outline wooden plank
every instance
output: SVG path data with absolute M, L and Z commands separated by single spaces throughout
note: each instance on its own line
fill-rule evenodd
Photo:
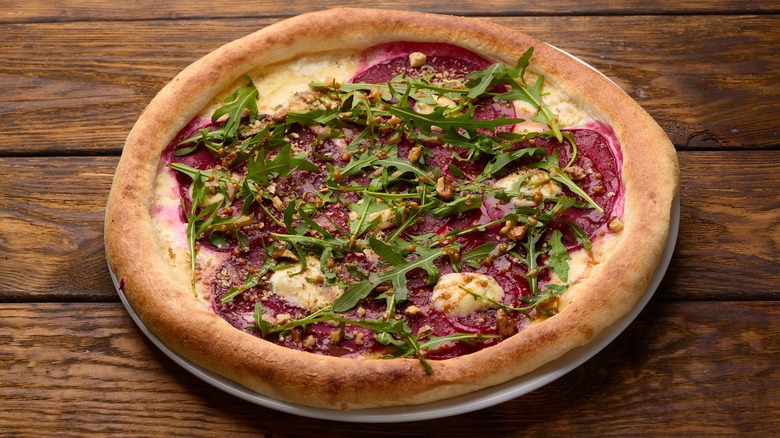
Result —
M 524 17 L 488 19 L 529 33 L 577 55 L 612 78 L 656 118 L 679 149 L 777 148 L 780 143 L 780 105 L 774 91 L 780 79 L 780 60 L 774 51 L 780 44 L 780 16 L 730 16 Z M 117 154 L 140 111 L 166 82 L 188 64 L 222 44 L 276 21 L 261 19 L 130 22 L 89 22 L 3 25 L 4 43 L 0 47 L 0 95 L 4 96 L 0 108 L 7 132 L 13 132 L 15 141 L 0 142 L 0 155 L 69 154 Z
M 218 17 L 232 18 L 255 17 L 283 17 L 335 7 L 365 7 L 410 10 L 460 15 L 488 15 L 499 16 L 522 15 L 607 15 L 690 14 L 719 12 L 723 14 L 746 13 L 775 13 L 780 10 L 780 5 L 777 1 L 747 2 L 732 0 L 719 0 L 704 2 L 692 0 L 649 2 L 637 0 L 600 0 L 585 2 L 569 0 L 549 0 L 545 2 L 520 2 L 504 0 L 470 1 L 461 2 L 431 1 L 422 3 L 411 0 L 379 0 L 368 2 L 357 2 L 353 0 L 317 1 L 294 1 L 286 3 L 284 8 L 279 8 L 277 3 L 266 1 L 222 2 L 183 1 L 177 0 L 160 3 L 149 0 L 119 3 L 106 0 L 86 2 L 71 0 L 52 2 L 42 1 L 7 0 L 5 6 L 0 12 L 0 22 L 54 22 L 107 20 L 122 21 L 131 16 L 133 20 L 166 19 L 200 19 Z
M 94 299 L 117 299 L 108 272 L 103 245 L 103 222 L 106 201 L 117 162 L 116 157 L 59 158 L 34 158 L 0 159 L 0 174 L 5 181 L 12 181 L 0 194 L 0 292 L 0 301 L 13 300 L 27 301 L 73 299 L 87 300 Z
M 0 181 L 8 181 L 0 196 L 0 301 L 86 300 L 117 301 L 105 262 L 102 230 L 105 204 L 117 159 L 112 157 L 0 158 Z M 780 276 L 780 198 L 776 195 L 780 187 L 780 155 L 773 151 L 705 152 L 680 152 L 682 176 L 680 232 L 672 264 L 656 296 L 666 299 L 779 299 L 778 280 Z
M 137 329 L 119 303 L 25 304 L 0 304 L 0 365 L 4 371 L 0 386 L 0 429 L 10 435 L 105 434 L 213 436 L 214 432 L 246 435 L 319 436 L 441 436 L 464 437 L 492 435 L 499 436 L 696 436 L 766 436 L 769 430 L 780 430 L 780 343 L 780 302 L 660 302 L 653 302 L 620 337 L 595 357 L 559 380 L 524 396 L 490 408 L 445 419 L 395 425 L 331 422 L 298 417 L 251 404 L 226 394 L 196 379 L 157 350 Z
M 681 164 L 681 188 L 680 192 L 681 214 L 678 239 L 671 267 L 659 289 L 660 296 L 678 299 L 771 299 L 780 299 L 780 195 L 780 176 L 776 171 L 780 165 L 780 154 L 773 151 L 757 152 L 682 152 L 678 154 Z

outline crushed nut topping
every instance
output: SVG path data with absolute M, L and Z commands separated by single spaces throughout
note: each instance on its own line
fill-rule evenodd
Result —
M 623 227 L 623 226 L 622 222 L 620 218 L 616 216 L 613 216 L 609 221 L 607 225 L 607 226 L 609 230 L 614 232 L 618 232 L 622 231 Z
M 436 192 L 441 200 L 446 201 L 451 201 L 454 196 L 454 187 L 452 179 L 443 176 L 438 179 L 436 187 Z
M 504 309 L 499 309 L 496 313 L 496 324 L 499 334 L 504 337 L 508 337 L 513 335 L 517 333 L 518 329 L 515 322 L 507 313 Z
M 427 56 L 420 52 L 413 52 L 409 54 L 409 62 L 411 67 L 420 67 L 425 64 L 427 60 Z
M 565 173 L 568 174 L 571 179 L 575 181 L 581 180 L 585 178 L 586 174 L 585 170 L 580 167 L 576 166 L 570 166 L 565 169 Z

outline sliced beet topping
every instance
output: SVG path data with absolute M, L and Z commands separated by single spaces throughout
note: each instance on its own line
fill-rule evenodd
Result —
M 418 357 L 429 371 L 427 360 L 454 357 L 490 346 L 520 331 L 530 319 L 544 318 L 557 312 L 557 297 L 567 289 L 569 250 L 590 246 L 612 216 L 621 214 L 619 163 L 608 128 L 560 130 L 556 116 L 542 101 L 543 77 L 526 84 L 524 74 L 532 49 L 513 66 L 493 64 L 466 50 L 443 44 L 393 43 L 367 50 L 359 71 L 348 83 L 311 83 L 311 91 L 293 96 L 288 106 L 275 114 L 258 114 L 253 82 L 239 89 L 209 121 L 191 123 L 170 146 L 163 159 L 177 174 L 193 259 L 193 283 L 198 275 L 195 259 L 199 247 L 227 253 L 227 259 L 210 282 L 212 309 L 235 327 L 287 347 L 329 355 Z M 512 130 L 518 119 L 512 102 L 519 100 L 537 109 L 533 119 L 549 129 L 520 135 Z

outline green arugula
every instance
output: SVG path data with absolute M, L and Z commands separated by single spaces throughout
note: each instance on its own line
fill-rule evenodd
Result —
M 533 85 L 526 84 L 524 76 L 533 52 L 532 46 L 519 58 L 517 63 L 513 68 L 501 63 L 494 64 L 483 70 L 471 73 L 466 77 L 470 79 L 466 84 L 471 90 L 468 97 L 473 98 L 484 95 L 492 96 L 497 99 L 510 102 L 520 100 L 533 105 L 537 110 L 537 114 L 533 116 L 532 120 L 548 125 L 552 131 L 554 137 L 559 141 L 563 141 L 563 137 L 557 122 L 557 115 L 552 112 L 543 100 L 544 76 L 539 75 Z M 501 86 L 509 86 L 509 90 L 502 93 L 488 93 L 489 89 L 496 89 Z
M 406 275 L 416 269 L 423 269 L 427 274 L 427 284 L 434 283 L 440 270 L 433 263 L 439 258 L 446 254 L 445 248 L 435 249 L 418 247 L 415 253 L 419 256 L 409 262 L 401 256 L 390 246 L 372 237 L 369 241 L 369 246 L 381 257 L 395 267 L 391 271 L 380 273 L 372 273 L 368 279 L 361 281 L 347 289 L 336 301 L 333 305 L 333 310 L 337 312 L 344 312 L 354 307 L 361 299 L 366 298 L 378 285 L 390 281 L 394 289 L 397 301 L 404 301 L 409 293 L 406 284 Z
M 248 112 L 250 122 L 256 120 L 258 113 L 258 108 L 257 104 L 258 92 L 251 79 L 248 76 L 244 78 L 248 81 L 247 86 L 238 89 L 229 97 L 224 101 L 225 105 L 217 109 L 212 116 L 212 122 L 218 122 L 223 116 L 227 116 L 227 120 L 222 126 L 223 134 L 225 138 L 232 138 L 236 136 L 240 125 L 241 120 L 244 116 L 245 112 Z
M 259 114 L 257 90 L 249 77 L 212 115 L 212 125 L 179 142 L 175 156 L 187 155 L 204 146 L 218 158 L 230 157 L 222 168 L 199 170 L 176 162 L 169 166 L 193 179 L 190 204 L 181 201 L 186 217 L 194 292 L 198 239 L 207 239 L 218 247 L 227 246 L 231 235 L 242 249 L 250 250 L 249 238 L 242 229 L 256 205 L 257 216 L 267 215 L 278 228 L 269 233 L 276 249 L 290 249 L 296 254 L 303 271 L 307 258 L 316 257 L 327 283 L 345 288 L 345 292 L 329 307 L 276 326 L 264 320 L 262 303 L 254 305 L 254 326 L 264 337 L 327 321 L 371 329 L 380 344 L 396 346 L 391 355 L 418 358 L 430 373 L 425 353 L 447 342 L 482 342 L 496 335 L 455 334 L 441 337 L 414 335 L 403 319 L 396 319 L 396 306 L 408 300 L 407 276 L 416 270 L 425 274 L 427 285 L 437 282 L 440 258 L 448 256 L 454 269 L 478 269 L 500 257 L 510 257 L 524 265 L 531 292 L 517 307 L 489 300 L 495 307 L 531 315 L 536 307 L 566 291 L 570 261 L 560 224 L 585 248 L 590 248 L 590 238 L 575 224 L 560 217 L 569 208 L 604 210 L 564 172 L 578 158 L 574 135 L 560 130 L 557 115 L 545 104 L 544 75 L 527 82 L 525 76 L 534 50 L 530 47 L 513 66 L 498 63 L 468 75 L 460 84 L 441 86 L 433 75 L 414 78 L 401 75 L 384 84 L 361 84 L 311 83 L 314 98 L 303 111 L 289 111 L 285 119 Z M 531 176 L 521 177 L 509 188 L 496 188 L 492 181 L 519 166 L 546 172 L 550 179 L 566 187 L 581 199 L 554 194 L 531 206 L 510 208 L 503 218 L 452 230 L 442 237 L 434 233 L 417 235 L 417 226 L 430 218 L 449 219 L 481 208 L 488 196 L 505 203 L 517 197 L 531 197 L 524 185 Z M 531 119 L 546 125 L 547 131 L 516 134 L 499 129 L 525 120 L 503 116 L 488 120 L 474 119 L 478 106 L 492 100 L 526 102 L 537 110 Z M 328 174 L 320 179 L 325 184 L 313 197 L 285 202 L 283 210 L 274 195 L 275 182 L 290 178 L 298 171 L 320 173 L 323 166 Z M 489 241 L 461 254 L 458 238 L 503 224 L 525 227 L 523 236 L 516 240 Z M 386 301 L 387 318 L 352 320 L 342 315 L 372 294 L 380 285 L 387 286 L 373 298 Z M 330 261 L 370 249 L 381 261 L 373 273 L 351 264 L 346 269 L 352 277 L 326 267 Z M 221 299 L 226 302 L 264 284 L 263 278 L 276 266 L 272 257 L 266 257 L 260 270 L 249 270 L 242 284 L 233 286 Z M 569 143 L 573 152 L 567 164 L 561 169 L 557 151 L 549 154 L 541 147 L 517 148 L 535 138 L 556 139 L 560 144 Z M 310 152 L 294 154 L 290 138 L 309 125 L 318 131 Z M 451 148 L 453 160 L 444 171 L 432 165 L 434 154 L 426 147 L 435 142 Z M 322 213 L 322 205 L 340 203 L 352 214 L 344 225 Z M 317 149 L 333 138 L 347 145 L 340 163 L 327 149 Z M 467 175 L 457 162 L 480 159 L 487 164 L 478 175 Z M 538 276 L 547 269 L 564 284 L 548 284 L 540 291 Z M 436 182 L 448 169 L 453 178 L 451 191 L 443 192 Z M 389 209 L 395 221 L 389 228 L 379 219 Z M 398 155 L 411 144 L 415 149 L 415 158 Z M 240 204 L 240 214 L 224 214 L 236 204 Z M 323 227 L 326 219 L 334 227 Z
M 404 321 L 397 319 L 352 319 L 343 317 L 327 307 L 320 309 L 302 318 L 290 320 L 281 325 L 276 326 L 263 319 L 263 307 L 261 302 L 257 302 L 254 307 L 253 316 L 254 325 L 247 328 L 259 331 L 264 338 L 272 334 L 285 334 L 296 328 L 301 328 L 305 330 L 308 325 L 324 322 L 337 322 L 343 326 L 347 324 L 357 327 L 366 328 L 374 332 L 375 340 L 384 345 L 392 345 L 399 347 L 391 354 L 395 357 L 416 357 L 421 363 L 428 374 L 433 372 L 431 365 L 425 357 L 425 353 L 445 343 L 452 342 L 482 342 L 500 337 L 499 335 L 462 333 L 457 333 L 440 337 L 425 335 L 420 336 L 413 334 L 412 330 Z

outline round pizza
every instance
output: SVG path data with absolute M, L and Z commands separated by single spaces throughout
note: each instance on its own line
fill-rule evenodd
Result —
M 104 230 L 108 262 L 132 311 L 166 346 L 186 359 L 265 396 L 305 406 L 344 409 L 420 404 L 455 397 L 515 379 L 585 344 L 629 312 L 645 292 L 667 242 L 679 175 L 675 150 L 661 128 L 620 88 L 591 68 L 551 46 L 516 31 L 480 20 L 396 11 L 337 9 L 287 19 L 215 50 L 181 72 L 149 104 L 128 137 L 111 190 Z

